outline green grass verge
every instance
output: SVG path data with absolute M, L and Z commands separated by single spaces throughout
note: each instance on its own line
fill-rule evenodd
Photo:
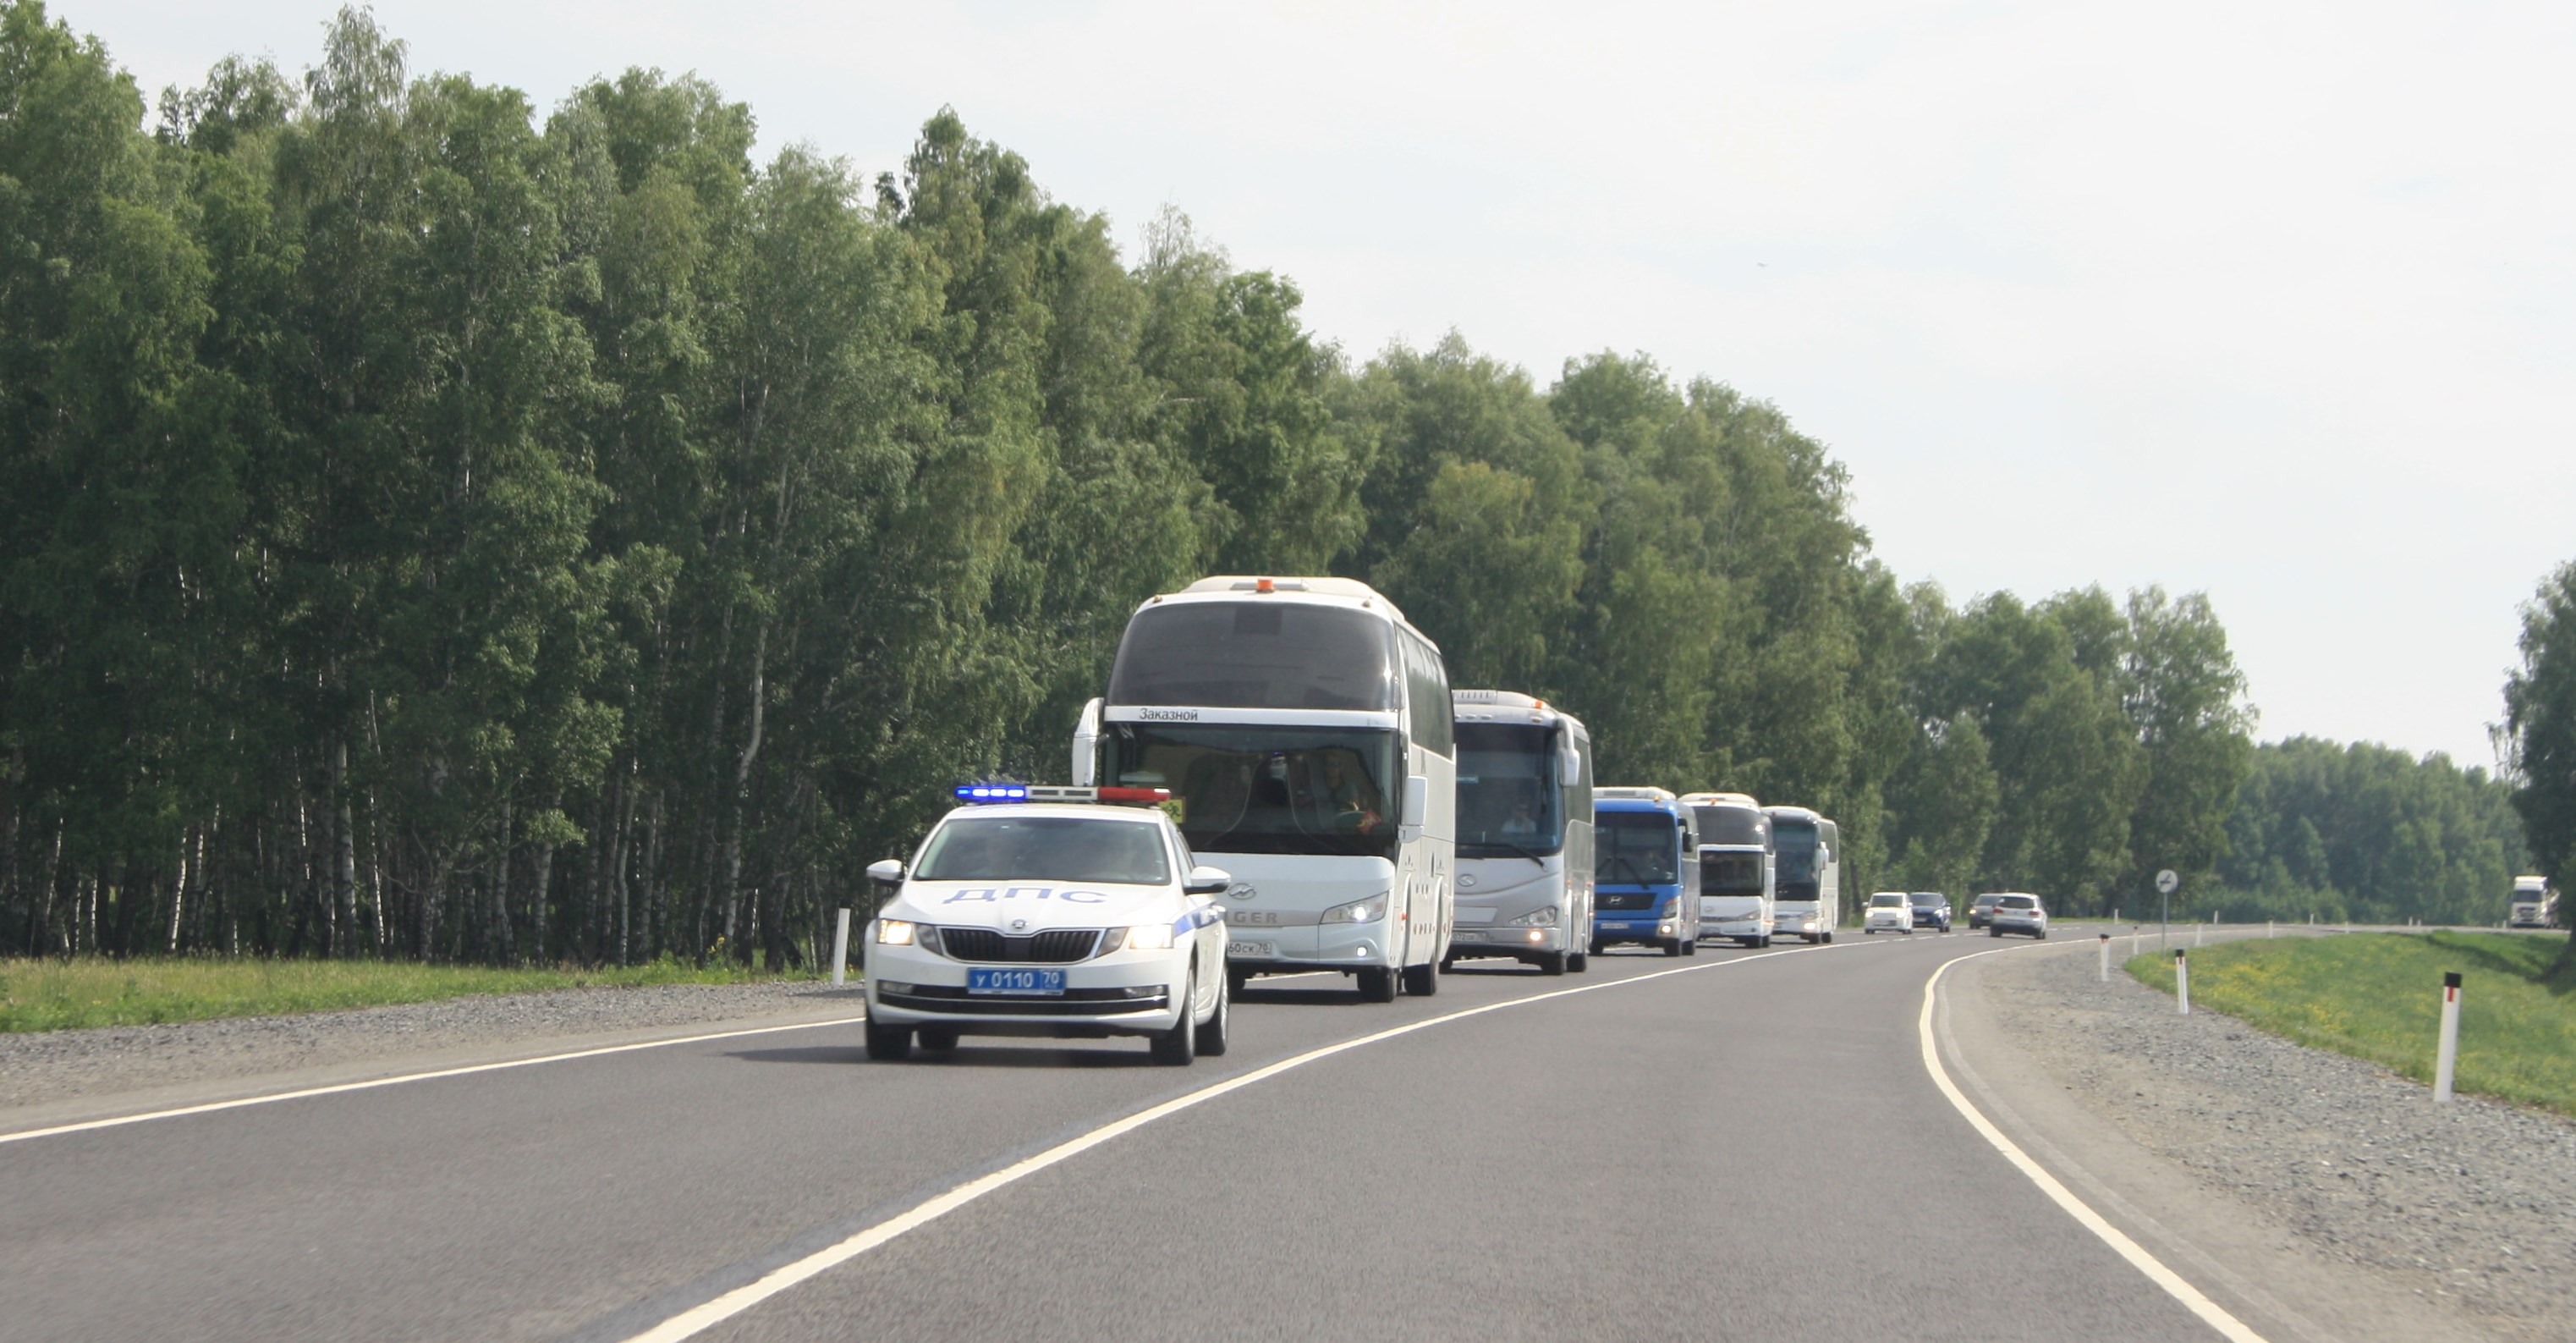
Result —
M 640 966 L 592 969 L 534 968 L 507 969 L 363 961 L 179 958 L 54 960 L 0 958 L 0 1033 L 323 1011 L 444 999 L 470 995 L 530 992 L 565 988 L 754 982 L 812 975 L 781 975 L 726 966 L 699 969 L 670 960 Z
M 2456 1088 L 2576 1116 L 2576 992 L 2544 982 L 2564 938 L 2438 931 L 2430 934 L 2358 934 L 2230 941 L 2190 952 L 2193 1006 L 2217 1010 L 2295 1041 L 2366 1059 L 2429 1085 L 2434 1071 L 2443 972 L 2464 974 Z M 2129 974 L 2170 994 L 2175 981 L 2169 954 L 2144 954 L 2124 963 Z

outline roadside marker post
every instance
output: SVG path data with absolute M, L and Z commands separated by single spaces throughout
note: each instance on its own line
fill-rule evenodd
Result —
M 846 964 L 851 917 L 851 910 L 845 906 L 837 910 L 836 928 L 833 943 L 831 983 L 837 986 L 844 984 L 846 979 Z
M 2173 953 L 2174 967 L 2177 987 L 2178 1015 L 2190 1015 L 2190 1005 L 2186 952 L 2181 948 L 2174 948 Z
M 2106 932 L 2099 935 L 2097 981 L 2107 983 L 2110 935 Z
M 2449 1103 L 2453 1100 L 2462 975 L 2458 972 L 2445 972 L 2443 979 L 2443 1000 L 2441 1009 L 2436 1071 L 2433 1096 L 2435 1103 Z

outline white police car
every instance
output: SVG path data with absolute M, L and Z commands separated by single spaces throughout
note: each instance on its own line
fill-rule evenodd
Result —
M 869 867 L 873 881 L 900 887 L 869 926 L 863 943 L 868 1055 L 881 1061 L 908 1058 L 916 1040 L 926 1049 L 947 1050 L 968 1033 L 1068 1037 L 1146 1036 L 1158 1062 L 1181 1065 L 1226 1051 L 1230 1011 L 1224 910 L 1211 899 L 1232 881 L 1225 871 L 1195 864 L 1177 828 L 1157 804 L 1169 797 L 1162 789 L 1037 787 L 1013 784 L 960 786 L 961 802 L 928 835 L 910 869 L 893 859 Z

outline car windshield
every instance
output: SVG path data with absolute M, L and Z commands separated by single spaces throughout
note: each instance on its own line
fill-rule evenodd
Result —
M 1190 602 L 1148 607 L 1134 615 L 1118 650 L 1106 698 L 1107 704 L 1389 711 L 1399 707 L 1391 626 L 1380 613 L 1325 605 L 1264 599 L 1235 602 Z
M 1124 785 L 1170 788 L 1184 837 L 1194 852 L 1394 857 L 1398 826 L 1402 752 L 1398 734 L 1378 729 L 1204 725 L 1114 724 L 1111 742 L 1115 780 Z
M 1715 851 L 1703 849 L 1701 856 L 1701 891 L 1706 896 L 1760 896 L 1763 892 L 1763 855 L 1757 852 Z
M 931 837 L 912 875 L 923 880 L 1029 880 L 1156 885 L 1171 880 L 1165 845 L 1157 825 L 1134 821 L 1058 816 L 984 816 L 952 819 Z
M 1879 894 L 1872 897 L 1871 901 L 1872 907 L 1903 907 L 1906 902 L 1904 896 L 1896 894 Z
M 1943 897 L 1936 894 L 1924 894 L 1918 893 L 1913 898 L 1913 902 L 1916 906 L 1925 907 L 1937 907 L 1946 903 Z
M 1595 846 L 1596 876 L 1599 882 L 1622 884 L 1670 884 L 1679 880 L 1677 861 L 1678 818 L 1662 812 L 1603 811 L 1596 814 Z
M 1554 854 L 1564 845 L 1557 739 L 1553 729 L 1533 724 L 1460 723 L 1456 725 L 1458 801 L 1457 857 L 1472 858 Z

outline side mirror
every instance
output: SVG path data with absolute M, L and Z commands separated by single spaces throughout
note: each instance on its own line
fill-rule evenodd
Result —
M 1401 826 L 1417 830 L 1426 825 L 1429 787 L 1427 776 L 1412 775 L 1407 777 L 1399 822 Z
M 1233 882 L 1231 875 L 1225 870 L 1203 864 L 1192 866 L 1186 875 L 1183 884 L 1184 893 L 1191 895 L 1219 895 L 1229 889 Z
M 882 885 L 897 885 L 904 879 L 906 870 L 903 862 L 896 859 L 885 859 L 872 864 L 866 869 L 866 874 L 872 882 Z
M 1096 781 L 1098 743 L 1103 699 L 1096 697 L 1087 702 L 1079 714 L 1071 742 L 1070 783 L 1077 787 L 1091 787 Z
M 1570 788 L 1578 785 L 1581 781 L 1582 766 L 1581 757 L 1571 752 L 1560 753 L 1559 781 L 1561 786 Z

